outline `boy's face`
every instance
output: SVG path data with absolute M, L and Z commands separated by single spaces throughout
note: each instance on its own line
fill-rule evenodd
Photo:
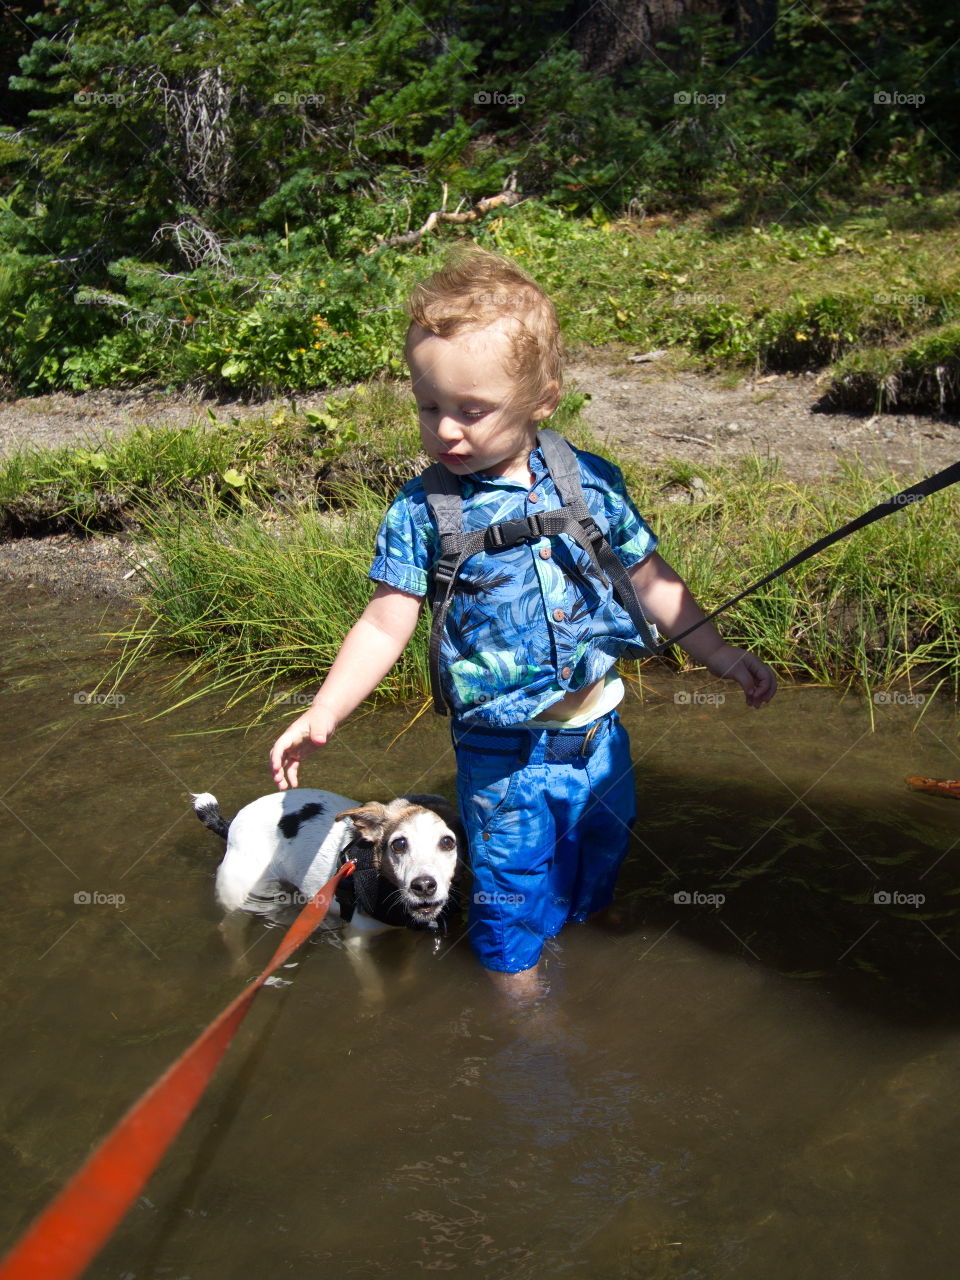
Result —
M 413 325 L 407 341 L 407 353 L 413 392 L 418 406 L 422 444 L 428 455 L 458 476 L 479 472 L 530 482 L 528 459 L 536 439 L 536 424 L 551 413 L 557 400 L 533 408 L 511 405 L 515 383 L 506 368 L 511 349 L 508 332 L 501 321 L 484 328 L 442 338 Z

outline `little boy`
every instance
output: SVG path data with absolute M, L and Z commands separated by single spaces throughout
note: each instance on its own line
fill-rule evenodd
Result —
M 569 921 L 581 921 L 610 904 L 636 812 L 628 738 L 615 709 L 625 692 L 614 666 L 618 654 L 637 641 L 638 629 L 587 545 L 566 533 L 537 535 L 536 523 L 516 544 L 483 532 L 484 547 L 464 560 L 453 584 L 439 642 L 439 697 L 451 708 L 459 794 L 474 880 L 469 915 L 470 940 L 482 963 L 506 993 L 525 999 L 539 993 L 538 962 L 544 942 Z M 465 534 L 521 519 L 562 508 L 571 498 L 560 494 L 536 431 L 559 402 L 562 374 L 560 336 L 553 305 L 535 282 L 500 256 L 473 249 L 454 257 L 412 293 L 406 349 L 424 451 L 448 473 Z M 369 603 L 347 636 L 310 708 L 287 728 L 272 748 L 271 765 L 277 787 L 297 786 L 300 760 L 328 741 L 338 725 L 371 693 L 405 650 L 427 596 L 438 606 L 439 534 L 421 476 L 404 486 L 380 526 L 370 578 L 377 584 Z M 590 514 L 626 570 L 644 614 L 667 636 L 681 632 L 704 616 L 684 583 L 656 552 L 657 540 L 625 493 L 619 468 L 576 449 L 580 488 Z M 712 625 L 704 623 L 683 644 L 688 653 L 716 676 L 736 680 L 754 708 L 773 698 L 777 685 L 772 671 L 751 653 L 725 644 Z

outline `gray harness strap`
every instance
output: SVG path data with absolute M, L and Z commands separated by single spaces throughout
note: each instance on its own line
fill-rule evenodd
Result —
M 432 572 L 430 599 L 433 615 L 429 647 L 431 689 L 436 713 L 447 714 L 440 678 L 440 654 L 447 615 L 456 587 L 457 578 L 466 560 L 484 550 L 494 551 L 544 537 L 566 534 L 587 554 L 603 588 L 611 587 L 615 597 L 630 617 L 640 641 L 624 652 L 644 657 L 657 650 L 657 641 L 639 603 L 627 571 L 593 519 L 584 497 L 576 456 L 567 442 L 550 429 L 541 429 L 538 438 L 548 472 L 563 504 L 559 509 L 505 521 L 465 534 L 462 527 L 462 499 L 458 479 L 440 464 L 434 464 L 422 474 L 425 495 L 439 533 L 439 556 Z
M 639 644 L 630 648 L 647 656 L 659 650 L 658 640 L 643 611 L 628 573 L 619 558 L 594 521 L 584 498 L 576 456 L 567 442 L 555 432 L 545 428 L 538 435 L 547 468 L 564 504 L 570 508 L 589 539 L 592 550 L 587 548 L 604 584 L 608 578 L 615 597 L 628 614 L 639 637 Z M 578 538 L 578 545 L 585 545 Z

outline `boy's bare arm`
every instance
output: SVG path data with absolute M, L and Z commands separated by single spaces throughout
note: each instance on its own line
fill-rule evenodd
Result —
M 630 576 L 644 610 L 666 637 L 681 633 L 705 616 L 683 580 L 658 553 L 653 553 L 630 570 Z M 726 643 L 711 623 L 705 623 L 682 642 L 682 647 L 696 660 L 717 676 L 736 680 L 742 686 L 748 704 L 757 707 L 770 700 L 776 692 L 777 682 L 772 670 L 749 651 Z
M 327 742 L 338 725 L 369 696 L 397 661 L 411 638 L 423 606 L 422 598 L 378 584 L 369 603 L 347 635 L 310 707 L 281 734 L 271 750 L 270 761 L 275 783 L 281 789 L 298 786 L 299 763 L 310 753 Z

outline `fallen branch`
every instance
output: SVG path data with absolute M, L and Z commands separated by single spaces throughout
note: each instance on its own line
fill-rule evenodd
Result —
M 696 443 L 703 446 L 713 448 L 715 447 L 714 442 L 703 438 L 681 433 L 667 433 L 657 431 L 651 428 L 647 428 L 648 432 L 661 438 L 685 442 Z
M 380 240 L 374 247 L 366 251 L 368 256 L 382 249 L 411 246 L 419 243 L 423 236 L 431 232 L 441 223 L 464 224 L 474 222 L 496 208 L 518 205 L 524 198 L 516 193 L 516 175 L 511 174 L 503 191 L 495 196 L 482 198 L 473 209 L 460 212 L 459 204 L 455 211 L 447 212 L 448 187 L 444 182 L 440 209 L 432 211 L 419 229 Z

